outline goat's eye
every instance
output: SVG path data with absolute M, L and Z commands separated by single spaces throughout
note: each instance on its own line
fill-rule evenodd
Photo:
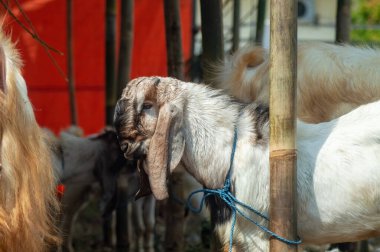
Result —
M 144 110 L 148 110 L 148 109 L 152 108 L 153 105 L 150 103 L 143 103 L 142 109 Z

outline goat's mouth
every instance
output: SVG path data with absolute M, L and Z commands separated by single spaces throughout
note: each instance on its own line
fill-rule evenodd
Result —
M 135 143 L 128 142 L 130 143 L 125 142 L 121 144 L 121 149 L 124 154 L 124 157 L 128 160 L 138 160 L 146 158 L 147 150 L 145 142 L 146 141 L 143 141 L 139 142 L 133 142 Z

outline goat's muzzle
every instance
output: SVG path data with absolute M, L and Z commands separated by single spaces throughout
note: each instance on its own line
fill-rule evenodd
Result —
M 124 154 L 124 157 L 128 160 L 135 160 L 144 159 L 146 156 L 146 151 L 145 144 L 144 142 L 140 142 L 134 143 L 135 142 L 122 141 L 120 144 L 121 149 Z

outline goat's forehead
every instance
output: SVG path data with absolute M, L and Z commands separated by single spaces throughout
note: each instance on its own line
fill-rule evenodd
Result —
M 135 101 L 134 102 L 139 104 L 145 100 L 156 100 L 157 88 L 154 81 L 150 78 L 146 78 L 142 80 L 137 82 L 138 81 L 131 81 L 130 85 L 128 85 L 124 91 L 123 95 L 126 99 L 131 100 Z
M 173 95 L 177 94 L 178 88 L 178 80 L 172 78 L 164 77 L 141 77 L 131 80 L 127 85 L 123 93 L 123 97 L 128 100 L 136 106 L 140 105 L 147 100 L 153 102 L 162 102 L 167 99 Z

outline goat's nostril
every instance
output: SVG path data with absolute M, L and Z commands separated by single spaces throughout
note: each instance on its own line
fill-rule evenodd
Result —
M 127 152 L 128 148 L 128 144 L 126 143 L 122 143 L 120 146 L 122 152 L 125 153 Z

